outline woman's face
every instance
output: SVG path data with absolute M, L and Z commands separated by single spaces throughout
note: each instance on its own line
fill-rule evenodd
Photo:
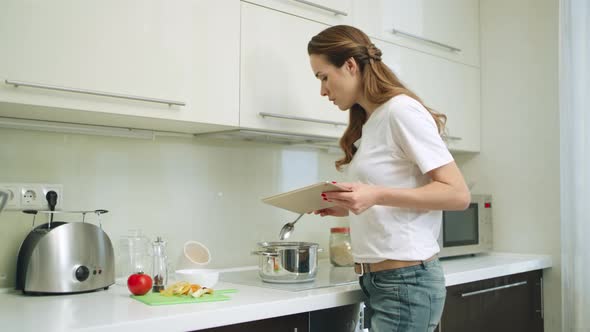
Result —
M 337 67 L 326 60 L 325 56 L 313 54 L 310 57 L 310 63 L 314 74 L 321 82 L 321 88 L 320 92 L 321 96 L 325 96 L 342 110 L 347 110 L 357 103 L 361 92 L 360 85 L 360 73 L 357 64 L 352 58 L 346 61 L 342 67 Z

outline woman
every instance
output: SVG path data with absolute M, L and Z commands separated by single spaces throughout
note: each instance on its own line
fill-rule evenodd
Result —
M 325 96 L 342 110 L 350 110 L 349 125 L 339 143 L 345 156 L 336 162 L 336 169 L 345 171 L 352 182 L 339 184 L 352 192 L 322 192 L 323 199 L 337 203 L 334 207 L 313 212 L 322 216 L 349 216 L 355 269 L 360 276 L 359 282 L 367 298 L 366 304 L 372 313 L 370 321 L 372 331 L 433 331 L 441 318 L 446 294 L 443 271 L 436 255 L 440 251 L 437 240 L 440 231 L 442 210 L 463 210 L 470 203 L 470 193 L 459 170 L 441 137 L 447 117 L 428 109 L 415 94 L 406 88 L 388 67 L 381 60 L 381 52 L 362 31 L 350 26 L 335 26 L 327 29 L 312 38 L 308 45 L 308 52 L 313 73 L 321 82 L 321 95 Z

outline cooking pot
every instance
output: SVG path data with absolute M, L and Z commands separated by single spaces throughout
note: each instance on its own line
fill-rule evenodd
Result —
M 305 242 L 260 242 L 258 251 L 253 251 L 252 254 L 259 255 L 259 274 L 262 280 L 266 282 L 277 283 L 296 283 L 313 281 L 317 273 L 317 253 L 322 251 L 317 243 Z

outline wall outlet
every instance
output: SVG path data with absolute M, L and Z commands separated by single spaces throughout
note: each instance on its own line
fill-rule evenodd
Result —
M 49 208 L 46 196 L 47 193 L 52 190 L 56 192 L 58 196 L 57 197 L 57 201 L 55 209 L 60 210 L 62 205 L 61 203 L 63 200 L 63 186 L 60 184 L 42 184 L 41 187 L 42 187 L 43 205 L 43 209 L 48 210 Z
M 42 190 L 39 185 L 31 184 L 22 184 L 20 188 L 20 195 L 21 207 L 23 210 L 28 209 L 41 209 L 43 205 L 43 201 L 45 198 L 42 194 Z
M 12 184 L 0 184 L 0 190 L 8 193 L 8 200 L 6 204 L 5 209 L 10 210 L 14 210 L 19 208 L 20 206 L 20 189 L 18 185 Z
M 58 195 L 56 210 L 61 209 L 63 198 L 63 185 L 59 184 L 47 184 L 25 183 L 7 183 L 3 184 L 0 184 L 0 189 L 9 193 L 9 199 L 5 208 L 7 210 L 25 210 L 29 209 L 42 210 L 48 210 L 49 208 L 46 196 L 47 192 L 51 190 L 55 191 Z

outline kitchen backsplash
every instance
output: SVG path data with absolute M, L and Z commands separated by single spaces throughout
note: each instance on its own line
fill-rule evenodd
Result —
M 281 225 L 294 219 L 298 215 L 261 203 L 261 198 L 324 180 L 343 181 L 343 175 L 334 169 L 334 161 L 339 155 L 310 148 L 236 141 L 194 138 L 158 137 L 155 141 L 150 140 L 4 129 L 0 129 L 0 183 L 54 183 L 63 185 L 63 210 L 81 210 L 106 209 L 110 212 L 103 217 L 103 227 L 112 240 L 117 255 L 119 239 L 133 229 L 140 229 L 152 240 L 161 235 L 168 243 L 169 258 L 173 268 L 180 258 L 182 246 L 187 240 L 196 240 L 209 247 L 212 257 L 209 267 L 232 267 L 257 264 L 257 257 L 250 254 L 258 241 L 277 241 Z M 16 211 L 4 211 L 0 216 L 0 288 L 13 286 L 15 282 L 16 259 L 20 244 L 31 228 L 32 217 Z M 328 248 L 329 228 L 348 225 L 347 219 L 306 215 L 298 222 L 290 240 L 318 242 L 322 248 Z M 320 257 L 327 257 L 327 249 Z
M 63 184 L 63 210 L 104 209 L 111 211 L 103 218 L 103 227 L 111 239 L 117 253 L 119 239 L 131 229 L 141 229 L 151 240 L 160 235 L 167 241 L 170 260 L 173 266 L 180 256 L 182 244 L 188 240 L 200 241 L 209 247 L 212 256 L 211 267 L 228 267 L 257 264 L 257 257 L 250 254 L 258 241 L 275 241 L 283 224 L 294 219 L 298 215 L 261 203 L 260 198 L 323 180 L 342 180 L 342 175 L 334 169 L 333 162 L 339 155 L 306 148 L 223 140 L 158 137 L 155 141 L 149 140 L 0 129 L 0 183 L 52 183 Z M 20 244 L 31 228 L 32 217 L 16 211 L 4 211 L 0 216 L 0 287 L 13 287 L 15 280 L 16 258 Z M 306 215 L 297 224 L 292 240 L 317 242 L 327 249 L 330 227 L 346 225 L 347 220 Z

